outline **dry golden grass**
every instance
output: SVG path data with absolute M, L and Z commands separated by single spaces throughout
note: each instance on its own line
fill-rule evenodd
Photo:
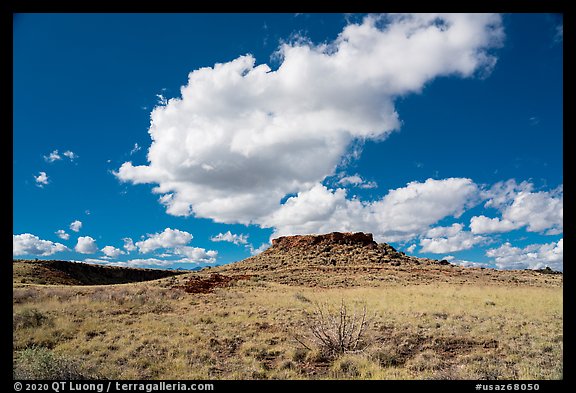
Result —
M 103 286 L 22 286 L 14 288 L 14 371 L 25 375 L 36 353 L 30 349 L 42 348 L 41 356 L 51 356 L 81 365 L 78 374 L 100 378 L 129 379 L 561 379 L 563 343 L 562 286 L 558 279 L 554 285 L 537 285 L 533 283 L 503 285 L 502 281 L 429 282 L 425 285 L 412 281 L 394 282 L 383 279 L 369 286 L 326 288 L 281 284 L 256 277 L 234 282 L 231 287 L 219 288 L 208 294 L 189 294 L 171 287 L 184 284 L 188 275 L 143 283 Z M 367 346 L 360 351 L 329 358 L 311 341 L 307 318 L 320 303 L 337 308 L 343 300 L 351 309 L 365 305 L 371 320 L 365 338 Z M 308 344 L 306 349 L 297 339 Z

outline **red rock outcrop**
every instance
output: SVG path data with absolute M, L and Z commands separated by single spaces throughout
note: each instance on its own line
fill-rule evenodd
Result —
M 284 236 L 272 240 L 272 247 L 277 248 L 284 249 L 288 248 L 292 249 L 297 248 L 309 248 L 318 245 L 326 245 L 337 244 L 344 245 L 375 246 L 377 245 L 371 233 L 358 232 L 354 233 L 349 233 L 331 232 L 333 233 L 318 235 L 304 235 Z

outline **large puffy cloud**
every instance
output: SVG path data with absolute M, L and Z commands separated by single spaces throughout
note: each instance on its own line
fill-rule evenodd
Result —
M 547 266 L 557 270 L 563 270 L 563 238 L 558 241 L 545 244 L 534 244 L 521 248 L 513 246 L 508 242 L 497 248 L 487 250 L 486 255 L 495 259 L 496 266 L 501 269 L 524 269 L 528 268 L 533 269 L 543 268 Z
M 193 215 L 225 223 L 253 223 L 276 228 L 277 234 L 298 231 L 320 231 L 326 228 L 373 228 L 375 232 L 403 237 L 421 230 L 448 214 L 455 214 L 461 206 L 459 199 L 455 207 L 443 204 L 451 195 L 435 195 L 436 200 L 409 194 L 420 187 L 415 185 L 390 192 L 383 200 L 369 203 L 347 198 L 344 190 L 327 190 L 321 183 L 332 174 L 346 156 L 351 144 L 368 140 L 381 140 L 401 125 L 393 103 L 396 98 L 419 91 L 434 78 L 450 75 L 468 77 L 491 68 L 496 60 L 488 51 L 498 45 L 503 36 L 500 15 L 425 14 L 409 15 L 367 16 L 361 23 L 348 25 L 332 43 L 316 45 L 304 40 L 284 44 L 278 49 L 279 67 L 275 70 L 264 64 L 258 65 L 251 55 L 242 56 L 229 62 L 196 70 L 189 74 L 188 85 L 181 87 L 181 97 L 172 99 L 152 111 L 149 133 L 152 139 L 147 165 L 135 165 L 126 161 L 115 174 L 121 181 L 158 184 L 153 190 L 169 214 L 184 216 Z M 303 206 L 302 200 L 320 204 L 297 211 L 294 206 Z M 289 194 L 296 194 L 298 200 L 291 198 L 282 206 L 281 201 Z M 409 212 L 407 206 L 413 206 L 417 211 Z M 439 211 L 429 211 L 438 204 Z M 400 199 L 397 206 L 391 202 Z
M 41 256 L 47 256 L 55 254 L 56 252 L 69 251 L 69 250 L 65 245 L 46 240 L 39 239 L 39 237 L 29 233 L 23 233 L 25 234 L 13 235 L 13 255 L 16 256 L 28 255 Z
M 176 229 L 167 228 L 162 232 L 148 235 L 147 239 L 135 243 L 135 245 L 139 250 L 140 253 L 146 253 L 160 249 L 164 249 L 173 248 L 179 246 L 183 246 L 189 243 L 193 237 L 190 233 Z
M 505 182 L 499 182 L 486 191 L 484 196 L 489 199 L 484 206 L 495 208 L 502 212 L 502 217 L 489 218 L 482 215 L 471 218 L 470 225 L 472 233 L 488 233 L 505 232 L 524 227 L 530 232 L 543 232 L 549 235 L 563 233 L 563 189 L 562 185 L 550 191 L 533 192 L 534 187 L 532 183 L 524 182 L 519 184 L 512 179 Z
M 78 253 L 87 254 L 92 254 L 98 251 L 98 247 L 96 243 L 95 239 L 89 236 L 84 236 L 86 237 L 79 237 L 76 244 L 75 249 Z
M 428 179 L 424 182 L 410 182 L 407 186 L 389 191 L 382 199 L 372 202 L 362 202 L 356 199 L 347 199 L 345 189 L 330 190 L 322 185 L 317 185 L 308 191 L 302 192 L 290 198 L 273 214 L 260 221 L 261 226 L 275 228 L 274 237 L 291 234 L 320 233 L 335 231 L 371 231 L 378 241 L 393 241 L 410 239 L 427 230 L 431 225 L 448 216 L 458 217 L 469 207 L 478 202 L 479 188 L 470 178 L 449 178 L 444 180 Z
M 453 252 L 470 249 L 476 245 L 485 242 L 485 238 L 463 230 L 463 224 L 455 223 L 448 227 L 436 227 L 429 230 L 420 241 L 421 251 L 422 252 L 438 253 L 437 254 Z
M 471 232 L 478 234 L 487 234 L 492 233 L 507 232 L 511 231 L 520 227 L 521 226 L 517 223 L 512 222 L 506 219 L 501 219 L 497 217 L 493 218 L 490 218 L 483 215 L 478 216 L 471 217 L 470 224 Z
M 198 247 L 184 246 L 174 248 L 174 255 L 180 255 L 184 257 L 177 261 L 181 263 L 187 262 L 194 263 L 211 263 L 215 262 L 218 252 L 214 250 L 207 250 L 203 248 Z

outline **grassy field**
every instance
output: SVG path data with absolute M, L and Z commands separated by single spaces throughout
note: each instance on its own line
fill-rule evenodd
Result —
M 20 378 L 206 379 L 563 379 L 562 279 L 554 276 L 551 284 L 541 285 L 481 281 L 428 283 L 383 281 L 367 286 L 327 288 L 281 284 L 256 277 L 233 281 L 229 287 L 217 288 L 211 293 L 193 294 L 172 287 L 184 284 L 190 274 L 142 283 L 100 286 L 15 285 L 13 303 L 14 376 Z M 361 317 L 365 306 L 368 321 L 357 350 L 331 354 L 311 332 L 319 310 L 327 316 L 339 317 L 338 310 L 343 303 L 351 316 Z

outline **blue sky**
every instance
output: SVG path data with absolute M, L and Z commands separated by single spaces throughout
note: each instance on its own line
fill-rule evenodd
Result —
M 551 267 L 561 270 L 563 263 L 563 20 L 558 14 L 460 15 L 256 14 L 20 14 L 14 17 L 13 248 L 14 258 L 64 259 L 125 266 L 183 268 L 236 261 L 263 250 L 273 236 L 336 231 L 365 231 L 411 255 L 450 260 L 466 266 L 489 266 L 507 269 Z

